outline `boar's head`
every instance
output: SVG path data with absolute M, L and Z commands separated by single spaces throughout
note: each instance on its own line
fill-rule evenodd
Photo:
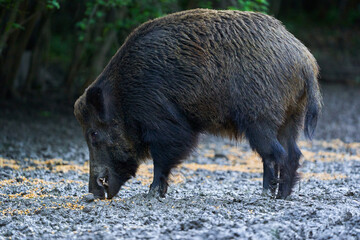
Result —
M 102 199 L 106 197 L 110 199 L 118 193 L 122 185 L 135 174 L 139 164 L 138 164 L 135 151 L 130 141 L 125 138 L 123 121 L 114 108 L 115 101 L 111 96 L 112 94 L 99 87 L 90 86 L 80 98 L 76 102 L 74 108 L 74 114 L 82 127 L 89 150 L 90 160 L 89 192 L 94 194 L 95 198 L 100 198 Z

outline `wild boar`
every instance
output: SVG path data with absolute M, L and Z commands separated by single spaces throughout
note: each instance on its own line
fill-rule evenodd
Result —
M 321 107 L 321 96 L 317 79 L 318 67 L 315 59 L 305 46 L 284 28 L 281 22 L 265 14 L 250 12 L 196 9 L 177 13 L 146 22 L 133 31 L 97 78 L 76 101 L 74 113 L 82 127 L 90 153 L 90 169 L 89 190 L 97 198 L 112 198 L 119 192 L 121 186 L 136 173 L 139 165 L 146 159 L 152 157 L 154 166 L 154 178 L 150 188 L 150 193 L 164 197 L 167 191 L 169 175 L 172 169 L 188 156 L 196 146 L 199 133 L 208 133 L 238 139 L 245 137 L 252 148 L 261 156 L 263 163 L 263 189 L 280 198 L 286 198 L 291 192 L 298 177 L 297 172 L 301 153 L 296 143 L 300 130 L 304 127 L 305 135 L 310 138 L 314 132 Z

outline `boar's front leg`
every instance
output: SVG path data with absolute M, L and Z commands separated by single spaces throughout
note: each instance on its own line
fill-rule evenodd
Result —
M 154 196 L 158 194 L 160 197 L 164 198 L 167 191 L 168 185 L 168 178 L 172 168 L 173 168 L 181 161 L 176 156 L 172 156 L 171 152 L 168 152 L 165 145 L 157 143 L 153 143 L 150 148 L 151 154 L 153 159 L 154 169 L 154 174 L 153 181 L 150 187 L 149 195 Z
M 175 121 L 162 122 L 162 127 L 158 130 L 147 131 L 145 135 L 150 148 L 151 155 L 153 159 L 154 167 L 154 178 L 150 188 L 149 195 L 154 196 L 158 195 L 164 198 L 167 191 L 169 174 L 171 173 L 171 170 L 190 154 L 191 150 L 195 147 L 198 134 L 194 131 L 193 131 L 188 123 L 183 121 L 181 122 Z
M 268 191 L 270 191 L 270 193 L 273 197 L 275 194 L 277 186 L 278 166 L 272 159 L 263 159 L 263 194 L 266 195 L 268 194 Z

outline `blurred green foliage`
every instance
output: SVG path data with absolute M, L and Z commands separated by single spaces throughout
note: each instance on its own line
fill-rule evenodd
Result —
M 55 9 L 59 9 L 60 7 L 60 5 L 58 1 L 56 0 L 47 0 L 47 8 L 52 9 L 57 8 Z
M 126 37 L 134 28 L 147 20 L 163 16 L 170 13 L 194 8 L 234 9 L 238 10 L 267 12 L 269 3 L 265 0 L 202 0 L 198 1 L 190 0 L 79 0 L 75 1 L 57 0 L 0 0 L 0 17 L 1 21 L 0 32 L 4 37 L 0 38 L 0 61 L 5 63 L 6 59 L 15 54 L 17 57 L 0 68 L 0 88 L 12 90 L 16 74 L 9 74 L 8 69 L 13 67 L 15 72 L 20 65 L 22 52 L 30 49 L 33 57 L 31 61 L 36 64 L 29 63 L 30 68 L 29 75 L 25 82 L 16 87 L 21 88 L 25 87 L 29 90 L 37 88 L 37 84 L 33 83 L 42 67 L 47 66 L 57 69 L 64 81 L 56 86 L 62 86 L 66 91 L 71 93 L 76 92 L 90 83 L 101 71 L 110 58 L 114 54 Z M 22 48 L 16 49 L 16 45 L 22 45 Z M 1 92 L 6 95 L 6 90 Z
M 255 1 L 249 0 L 238 0 L 237 3 L 238 3 L 237 6 L 232 6 L 227 9 L 234 10 L 252 11 L 256 11 L 266 13 L 268 12 L 268 2 L 265 0 L 253 0 Z
M 39 72 L 45 68 L 58 75 L 55 86 L 64 89 L 66 93 L 73 94 L 80 91 L 96 78 L 111 57 L 121 45 L 125 38 L 135 27 L 148 20 L 179 11 L 196 8 L 228 9 L 269 13 L 283 20 L 290 31 L 296 33 L 298 29 L 311 28 L 314 23 L 330 26 L 328 31 L 336 31 L 331 28 L 360 26 L 360 4 L 358 0 L 336 0 L 332 1 L 322 0 L 306 0 L 302 1 L 294 0 L 155 0 L 78 0 L 74 1 L 64 0 L 0 0 L 0 97 L 14 91 L 20 92 L 36 89 L 44 83 L 35 81 L 42 76 Z M 14 84 L 17 72 L 22 64 L 21 59 L 25 50 L 31 53 L 30 62 L 27 63 L 29 68 L 26 79 L 22 82 Z
M 151 18 L 154 18 L 162 16 L 167 13 L 171 12 L 172 5 L 176 3 L 176 0 L 163 0 L 159 1 L 149 0 L 110 0 L 106 1 L 102 0 L 90 0 L 85 3 L 84 17 L 75 24 L 78 29 L 78 41 L 84 41 L 88 29 L 102 21 L 103 23 L 102 32 L 105 33 L 113 29 L 119 31 L 124 30 L 128 30 Z M 123 17 L 116 19 L 110 19 L 106 17 L 110 12 L 115 10 L 118 14 L 121 10 L 127 14 L 121 14 Z M 98 37 L 94 40 L 98 42 L 102 40 L 102 36 L 96 36 Z

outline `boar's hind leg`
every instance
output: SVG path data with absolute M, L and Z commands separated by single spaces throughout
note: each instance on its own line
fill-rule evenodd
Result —
M 150 188 L 149 195 L 160 195 L 160 197 L 165 197 L 168 185 L 168 178 L 172 168 L 176 167 L 181 161 L 188 156 L 196 144 L 197 135 L 190 127 L 187 123 L 179 123 L 167 122 L 162 125 L 161 130 L 149 131 L 147 133 L 147 141 L 149 144 L 150 150 L 154 165 L 154 178 Z
M 291 194 L 292 189 L 298 179 L 297 170 L 299 166 L 299 160 L 301 156 L 301 152 L 298 147 L 296 143 L 299 133 L 301 126 L 301 116 L 294 114 L 296 115 L 291 115 L 285 123 L 280 129 L 278 134 L 278 138 L 281 143 L 287 151 L 287 156 L 285 164 L 280 168 L 280 177 L 281 181 L 279 185 L 279 189 L 278 191 L 277 198 L 281 198 L 284 199 Z
M 248 127 L 245 133 L 248 140 L 252 149 L 258 152 L 262 159 L 264 172 L 263 173 L 263 192 L 266 193 L 269 191 L 274 196 L 276 191 L 278 179 L 278 169 L 283 165 L 286 158 L 286 152 L 285 150 L 278 140 L 276 134 L 277 130 L 275 130 L 276 128 L 265 123 L 258 123 Z

